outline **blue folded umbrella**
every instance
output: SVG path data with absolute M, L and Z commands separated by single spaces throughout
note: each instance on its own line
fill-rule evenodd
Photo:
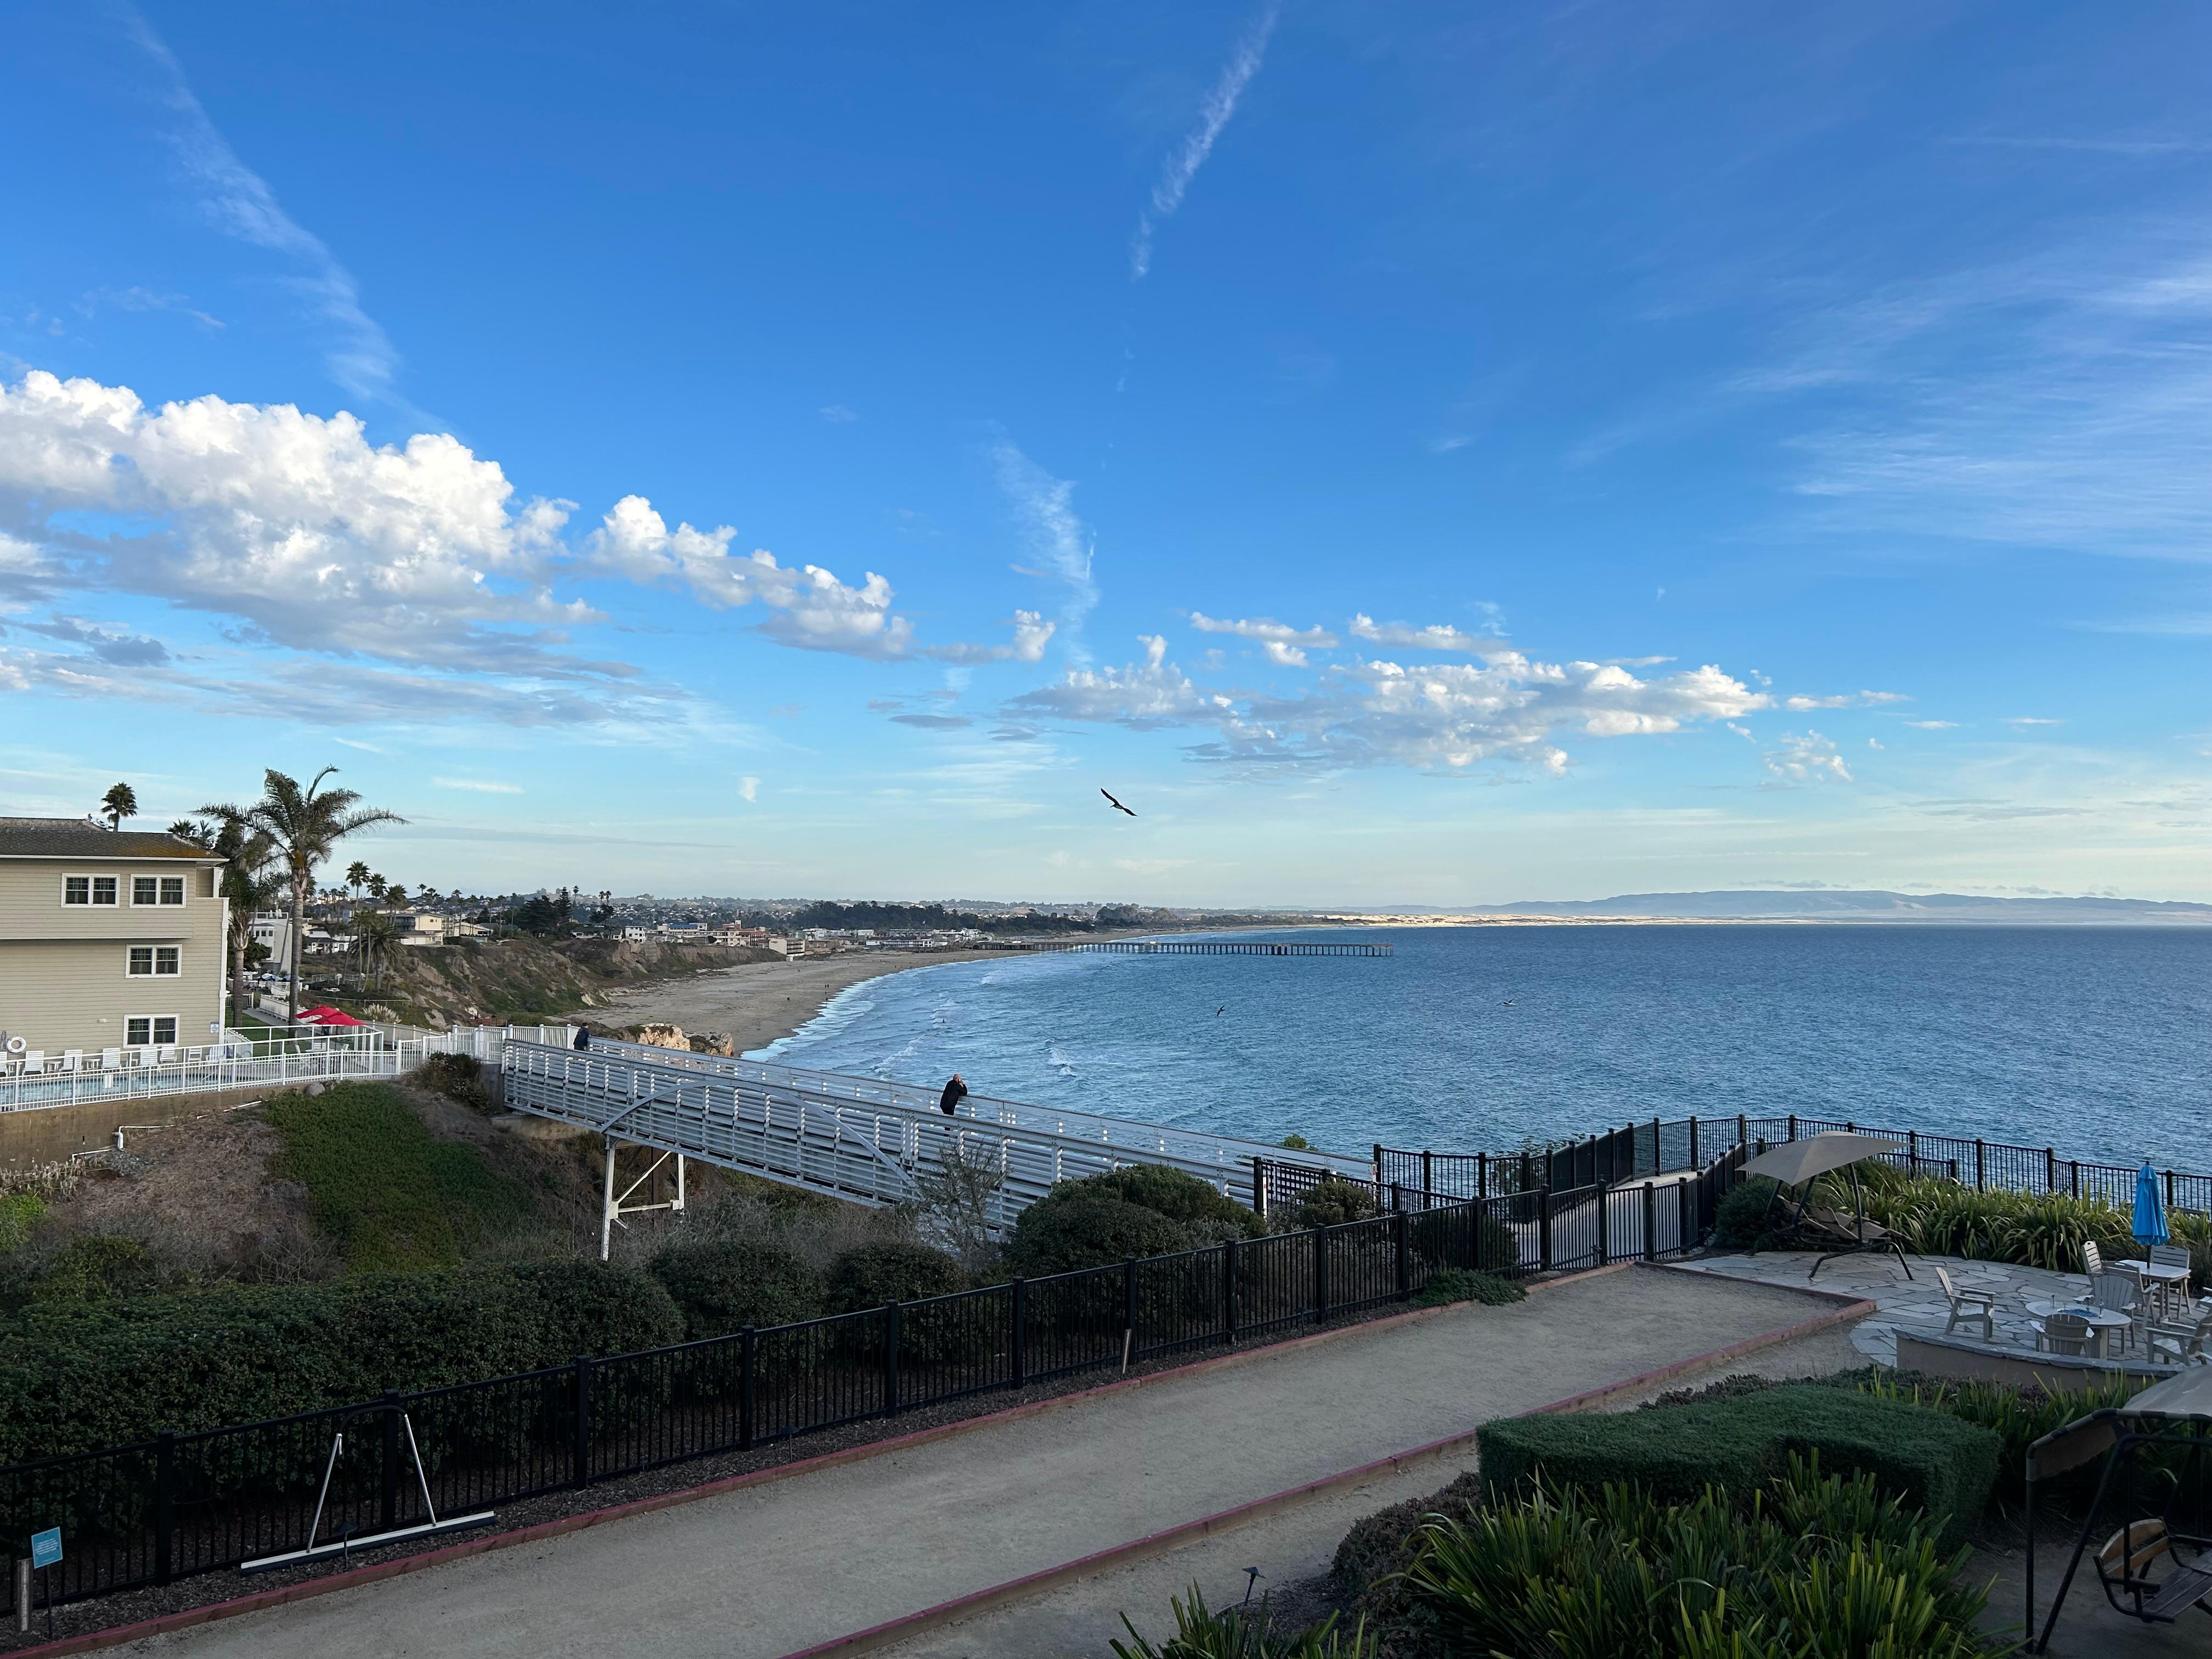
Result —
M 2138 1171 L 2134 1206 L 2133 1234 L 2137 1242 L 2148 1245 L 2164 1243 L 2169 1239 L 2169 1231 L 2165 1219 L 2158 1176 L 2147 1161 Z

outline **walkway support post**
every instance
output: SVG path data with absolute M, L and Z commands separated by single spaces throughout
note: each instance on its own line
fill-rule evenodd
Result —
M 610 1259 L 611 1234 L 617 1205 L 614 1189 L 616 1159 L 616 1142 L 611 1133 L 603 1136 L 605 1146 L 603 1202 L 600 1257 L 603 1263 Z

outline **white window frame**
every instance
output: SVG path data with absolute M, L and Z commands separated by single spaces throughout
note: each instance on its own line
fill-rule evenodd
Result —
M 62 906 L 70 908 L 113 908 L 120 907 L 123 878 L 118 876 L 81 872 L 65 872 L 63 877 Z M 69 883 L 72 880 L 82 880 L 87 884 L 87 897 L 82 904 L 72 903 L 69 895 Z M 99 884 L 104 881 L 112 884 L 112 896 L 104 902 L 98 897 Z
M 176 1045 L 180 1023 L 176 1015 L 137 1015 L 126 1017 L 125 1046 L 135 1048 L 156 1048 Z M 147 1027 L 147 1036 L 142 1039 L 132 1035 L 131 1026 L 143 1021 Z M 159 1027 L 162 1022 L 167 1022 L 170 1029 L 167 1037 L 161 1036 Z
M 131 885 L 131 905 L 135 908 L 183 908 L 189 901 L 187 879 L 185 876 L 158 873 L 134 872 L 130 878 Z M 137 896 L 138 883 L 152 883 L 155 888 L 155 896 L 143 901 Z M 169 883 L 176 885 L 177 896 L 172 900 L 163 890 Z
M 181 978 L 183 974 L 181 945 L 134 945 L 126 946 L 125 977 L 130 978 Z M 137 963 L 141 952 L 146 953 L 148 966 L 143 971 L 138 969 Z M 161 963 L 165 956 L 169 958 L 170 965 L 166 971 Z

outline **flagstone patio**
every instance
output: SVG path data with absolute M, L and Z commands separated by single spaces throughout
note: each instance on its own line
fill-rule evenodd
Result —
M 1813 1252 L 1768 1251 L 1756 1255 L 1727 1255 L 1681 1262 L 1685 1269 L 1777 1285 L 1812 1288 L 1857 1296 L 1875 1303 L 1878 1311 L 1856 1326 L 1850 1338 L 1857 1350 L 1885 1365 L 1896 1364 L 1898 1329 L 1938 1337 L 1944 1335 L 1950 1309 L 1934 1271 L 1943 1267 L 1959 1291 L 1987 1291 L 1994 1297 L 1997 1342 L 2033 1352 L 2034 1334 L 2025 1304 L 2030 1301 L 2075 1302 L 2088 1291 L 2087 1277 L 2017 1265 L 1946 1256 L 1910 1256 L 1910 1279 L 1893 1255 L 1861 1255 L 1830 1261 L 1808 1281 L 1816 1256 Z M 1978 1340 L 1978 1328 L 1962 1328 L 1952 1334 Z

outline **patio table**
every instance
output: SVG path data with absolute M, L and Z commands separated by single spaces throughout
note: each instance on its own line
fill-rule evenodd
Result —
M 2059 1314 L 2080 1316 L 2091 1328 L 2099 1358 L 2112 1358 L 2111 1344 L 2114 1333 L 2130 1327 L 2134 1322 L 2129 1316 L 2113 1310 L 2100 1309 L 2079 1304 L 2039 1301 L 2027 1301 L 2025 1307 L 2032 1316 L 2045 1321 Z
M 2160 1264 L 2138 1259 L 2121 1259 L 2110 1263 L 2112 1269 L 2133 1274 L 2142 1286 L 2147 1298 L 2155 1297 L 2156 1316 L 2160 1318 L 2167 1317 L 2169 1296 L 2173 1290 L 2186 1284 L 2191 1271 L 2187 1266 Z

